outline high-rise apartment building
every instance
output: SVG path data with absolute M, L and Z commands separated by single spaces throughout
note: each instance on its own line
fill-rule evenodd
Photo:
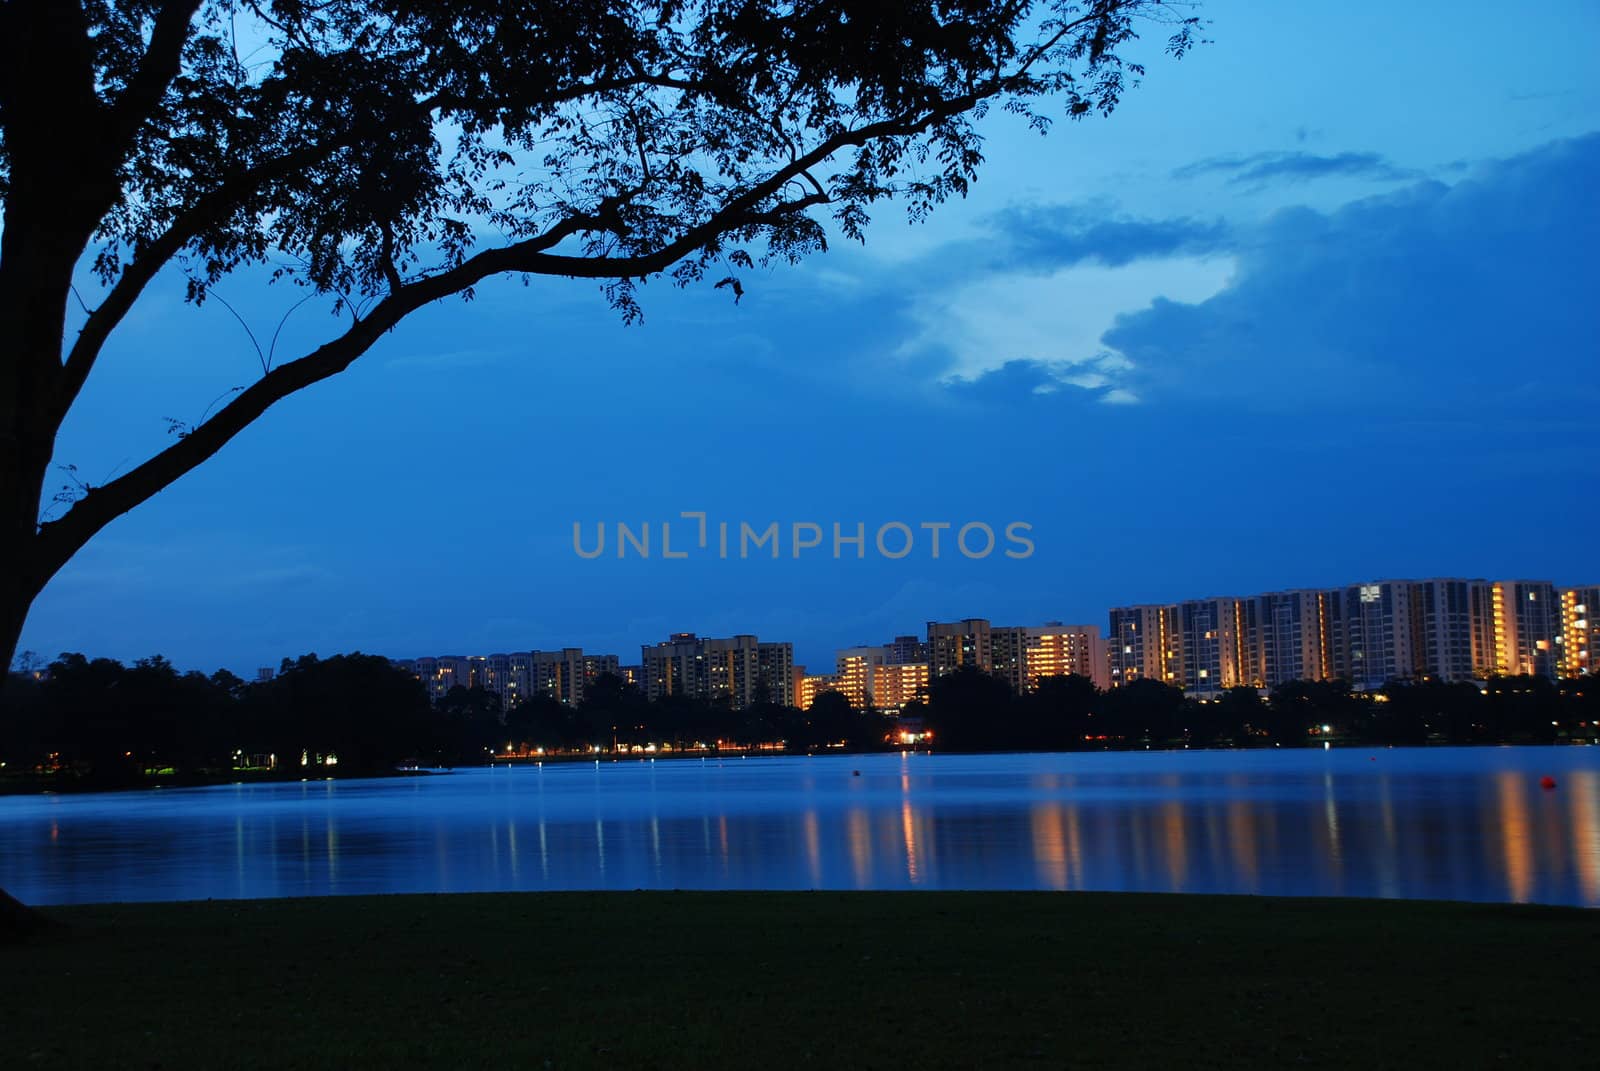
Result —
M 1256 638 L 1252 653 L 1256 663 L 1255 675 L 1260 687 L 1271 688 L 1289 681 L 1304 679 L 1320 680 L 1343 676 L 1346 666 L 1342 594 L 1336 590 L 1302 589 L 1269 593 L 1255 597 Z
M 1344 598 L 1351 684 L 1358 690 L 1376 690 L 1389 681 L 1412 678 L 1417 663 L 1412 615 L 1412 585 L 1405 581 L 1381 581 L 1346 587 Z
M 1496 671 L 1501 674 L 1528 674 L 1555 677 L 1559 675 L 1558 638 L 1563 633 L 1561 600 L 1553 584 L 1543 581 L 1494 581 L 1492 587 L 1493 626 L 1496 648 Z
M 1562 642 L 1562 656 L 1565 675 L 1572 676 L 1592 672 L 1596 664 L 1592 654 L 1600 640 L 1600 585 L 1586 585 L 1565 589 L 1561 592 L 1563 633 Z
M 840 690 L 840 681 L 836 675 L 828 674 L 811 675 L 803 673 L 803 667 L 799 667 L 796 674 L 795 691 L 795 705 L 802 710 L 810 710 L 817 696 L 826 692 Z
M 1147 605 L 1112 608 L 1107 637 L 1110 685 L 1116 687 L 1141 679 L 1152 679 L 1175 685 L 1180 684 L 1181 665 L 1178 611 L 1175 605 Z
M 1185 692 L 1198 696 L 1214 696 L 1234 686 L 1255 686 L 1259 678 L 1259 658 L 1255 656 L 1257 604 L 1253 599 L 1209 598 L 1182 602 L 1177 606 L 1179 681 Z
M 1411 608 L 1413 616 L 1413 672 L 1417 677 L 1444 680 L 1467 680 L 1473 677 L 1484 656 L 1485 641 L 1492 636 L 1492 629 L 1483 627 L 1486 623 L 1482 614 L 1484 582 L 1477 580 L 1450 578 L 1436 578 L 1411 582 Z
M 885 646 L 885 656 L 886 664 L 900 665 L 915 664 L 927 664 L 929 660 L 928 644 L 915 636 L 898 636 Z
M 992 671 L 991 626 L 988 620 L 975 618 L 946 623 L 927 622 L 927 641 L 928 659 L 932 676 L 937 678 L 964 666 L 968 666 L 987 672 Z
M 701 638 L 692 633 L 678 633 L 661 643 L 643 646 L 641 656 L 645 694 L 653 700 L 672 695 L 688 695 L 743 710 L 759 699 L 790 705 L 794 700 L 792 644 L 784 643 L 764 643 L 748 633 L 730 638 Z
M 1052 622 L 1046 625 L 993 627 L 990 631 L 991 673 L 1006 682 L 1019 694 L 1032 690 L 1040 677 L 1076 674 L 1094 681 L 1097 687 L 1107 687 L 1109 674 L 1105 648 L 1098 626 L 1070 625 Z
M 842 693 L 856 709 L 873 708 L 884 711 L 896 711 L 914 700 L 926 700 L 932 672 L 927 662 L 896 662 L 892 660 L 906 649 L 895 644 L 881 646 L 865 646 L 843 649 L 836 653 L 836 673 L 824 680 L 819 678 L 819 690 L 836 690 Z

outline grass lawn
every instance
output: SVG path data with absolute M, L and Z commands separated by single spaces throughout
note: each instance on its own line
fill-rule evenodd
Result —
M 1600 912 L 1437 903 L 1068 893 L 647 893 L 406 896 L 52 908 L 65 928 L 0 947 L 0 1065 L 7 1068 L 672 1067 L 1464 1067 L 1593 1066 L 1600 1051 Z

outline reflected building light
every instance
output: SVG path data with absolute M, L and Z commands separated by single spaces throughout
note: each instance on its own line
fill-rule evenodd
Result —
M 847 819 L 847 838 L 852 862 L 854 882 L 857 888 L 868 888 L 871 883 L 871 834 L 869 820 L 866 812 L 859 808 L 851 810 Z
M 1342 876 L 1343 857 L 1333 778 L 1331 774 L 1324 774 L 1324 822 L 1329 844 L 1329 860 L 1336 876 Z
M 1175 892 L 1183 891 L 1187 878 L 1188 854 L 1186 819 L 1183 804 L 1176 800 L 1170 800 L 1164 807 L 1165 854 L 1170 888 Z
M 1532 895 L 1534 870 L 1533 850 L 1530 838 L 1530 821 L 1525 793 L 1524 778 L 1519 773 L 1508 770 L 1497 775 L 1498 802 L 1498 818 L 1501 831 L 1508 895 L 1513 902 L 1526 903 Z
M 1259 846 L 1254 805 L 1247 800 L 1235 799 L 1228 804 L 1228 838 L 1233 865 L 1241 886 L 1246 892 L 1256 892 L 1258 888 L 1259 872 Z
M 1395 812 L 1389 776 L 1385 774 L 1379 778 L 1379 795 L 1380 815 L 1384 838 L 1383 849 L 1377 860 L 1379 895 L 1385 898 L 1397 898 L 1399 894 L 1398 873 L 1398 841 Z
M 336 822 L 330 816 L 325 834 L 328 876 L 331 890 L 337 884 L 339 859 L 339 842 Z
M 1039 883 L 1042 887 L 1053 890 L 1065 890 L 1071 888 L 1065 826 L 1061 806 L 1040 801 L 1031 811 L 1032 848 Z
M 820 847 L 820 830 L 817 812 L 813 809 L 806 812 L 803 819 L 803 829 L 805 849 L 812 888 L 820 888 L 822 884 L 822 871 Z
M 652 861 L 653 872 L 658 881 L 661 876 L 662 866 L 659 821 L 658 815 L 651 813 L 650 824 Z
M 1573 771 L 1569 776 L 1572 840 L 1572 854 L 1584 903 L 1590 907 L 1600 906 L 1600 775 L 1591 770 Z
M 913 886 L 921 884 L 922 876 L 919 869 L 915 823 L 915 815 L 909 798 L 903 798 L 901 814 L 902 833 L 906 857 L 907 875 L 909 881 Z

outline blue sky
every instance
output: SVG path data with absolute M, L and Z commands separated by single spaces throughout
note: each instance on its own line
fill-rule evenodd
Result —
M 1595 583 L 1595 422 L 1600 400 L 1599 213 L 1591 191 L 1600 167 L 1600 76 L 1583 49 L 1600 34 L 1600 7 L 1586 0 L 1505 6 L 1463 3 L 1271 5 L 1215 0 L 1205 6 L 1213 42 L 1177 64 L 1152 57 L 1147 80 L 1110 119 L 1060 126 L 1046 139 L 994 117 L 986 169 L 970 197 L 915 228 L 883 209 L 864 248 L 842 244 L 800 266 L 756 273 L 738 306 L 723 291 L 647 286 L 644 325 L 623 328 L 592 284 L 556 280 L 483 286 L 476 302 L 431 306 L 341 376 L 281 404 L 209 464 L 101 534 L 37 601 L 21 646 L 132 658 L 161 651 L 182 666 L 250 671 L 287 655 L 357 649 L 397 656 L 583 646 L 636 659 L 639 644 L 681 630 L 793 640 L 799 662 L 829 666 L 835 648 L 919 631 L 926 620 L 979 614 L 1000 622 L 1103 621 L 1109 605 L 1413 575 L 1512 575 Z M 110 349 L 63 434 L 56 459 L 96 483 L 164 445 L 167 417 L 192 421 L 258 366 L 248 338 L 220 304 L 186 308 L 176 276 L 155 287 Z M 904 559 L 578 560 L 571 548 L 572 523 L 670 521 L 687 509 L 736 523 L 1030 522 L 1037 551 L 1027 560 L 912 554 Z M 242 277 L 219 292 L 267 336 L 294 297 Z M 291 357 L 331 327 L 325 312 L 308 306 L 290 318 L 278 351 Z

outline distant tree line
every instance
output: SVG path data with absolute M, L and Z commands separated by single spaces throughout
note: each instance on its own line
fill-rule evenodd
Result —
M 1377 692 L 1357 692 L 1344 680 L 1286 682 L 1263 696 L 1253 687 L 1236 687 L 1206 701 L 1187 696 L 1179 689 L 1148 678 L 1102 692 L 1089 679 L 1074 675 L 1043 678 L 1034 691 L 1017 696 L 1005 682 L 975 669 L 965 668 L 935 681 L 927 706 L 914 705 L 902 713 L 923 716 L 940 747 L 959 750 L 1073 750 L 1140 747 L 1298 747 L 1323 743 L 1375 745 L 1550 743 L 1600 737 L 1600 679 L 1591 676 L 1555 681 L 1536 676 L 1493 677 L 1484 682 L 1391 682 Z
M 783 746 L 797 752 L 838 746 L 861 751 L 895 746 L 900 729 L 929 732 L 939 750 L 1082 750 L 1187 747 L 1296 747 L 1323 743 L 1378 745 L 1549 743 L 1600 736 L 1600 684 L 1592 676 L 1557 682 L 1540 677 L 1493 677 L 1481 687 L 1472 683 L 1394 683 L 1375 693 L 1356 693 L 1344 681 L 1295 681 L 1262 696 L 1253 688 L 1235 688 L 1204 702 L 1160 682 L 1144 680 L 1104 692 L 1079 675 L 1044 678 L 1033 691 L 1017 696 L 1004 681 L 969 667 L 936 680 L 927 701 L 913 703 L 897 716 L 854 708 L 840 692 L 823 692 L 806 712 L 762 697 L 743 710 L 680 695 L 651 700 L 621 678 L 606 673 L 588 684 L 583 703 L 574 707 L 541 695 L 504 710 L 500 697 L 483 689 L 458 687 L 431 704 L 420 681 L 383 658 L 357 653 L 324 659 L 311 655 L 284 661 L 274 679 L 247 683 L 231 673 L 181 673 L 160 656 L 131 664 L 65 653 L 40 677 L 15 673 L 0 698 L 0 773 L 110 786 L 167 778 L 202 780 L 243 775 L 282 776 L 376 773 L 401 765 L 473 765 L 501 756 L 662 748 Z

